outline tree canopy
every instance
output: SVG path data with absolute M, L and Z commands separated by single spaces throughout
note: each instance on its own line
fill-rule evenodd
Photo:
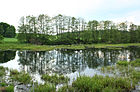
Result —
M 15 37 L 16 33 L 14 32 L 16 31 L 14 26 L 12 25 L 6 24 L 8 23 L 0 22 L 0 35 L 3 35 L 1 36 L 11 38 Z

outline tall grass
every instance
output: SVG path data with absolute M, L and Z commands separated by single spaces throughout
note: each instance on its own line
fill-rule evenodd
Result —
M 68 92 L 71 92 L 70 89 L 71 90 L 73 90 L 72 92 L 110 92 L 114 91 L 112 92 L 128 92 L 133 89 L 135 88 L 135 84 L 131 82 L 132 81 L 128 78 L 112 77 L 104 76 L 106 77 L 102 76 L 94 75 L 96 76 L 90 77 L 86 76 L 82 76 L 78 77 L 76 81 L 73 82 L 71 87 L 66 86 L 61 88 L 62 89 L 59 89 L 59 92 L 61 91 L 64 92 L 67 90 L 69 90 Z

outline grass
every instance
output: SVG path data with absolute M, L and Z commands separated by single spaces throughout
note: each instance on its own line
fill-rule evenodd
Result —
M 71 87 L 67 86 L 65 86 L 60 89 L 59 88 L 59 92 L 128 92 L 133 89 L 135 88 L 135 84 L 130 82 L 132 81 L 127 78 L 113 77 L 105 76 L 105 77 L 97 75 L 96 75 L 92 77 L 85 76 L 81 76 L 79 77 L 73 82 Z M 73 91 L 70 91 L 71 90 Z
M 140 67 L 140 59 L 136 59 L 135 61 L 130 62 L 131 65 L 136 67 Z
M 18 40 L 15 38 L 4 38 L 3 41 L 5 43 L 18 43 Z
M 139 81 L 140 83 L 140 69 L 139 71 L 140 67 L 140 59 L 135 59 L 137 60 L 129 62 L 125 61 L 118 61 L 116 65 L 115 66 L 111 66 L 103 67 L 99 69 L 101 72 L 106 73 L 113 74 L 115 76 L 126 77 L 130 79 L 137 84 Z
M 5 87 L 5 92 L 13 92 L 14 90 L 14 86 L 10 86 L 12 85 Z
M 19 72 L 16 70 L 10 70 L 10 79 L 12 79 L 12 81 L 16 81 L 20 82 L 24 84 L 28 84 L 32 82 L 31 80 L 32 80 L 31 76 L 27 73 L 23 72 Z
M 65 77 L 62 75 L 56 75 L 58 74 L 51 75 L 46 74 L 42 75 L 41 79 L 42 79 L 46 82 L 52 83 L 57 85 L 58 84 L 67 83 L 69 79 L 70 78 Z
M 136 67 L 140 67 L 140 59 L 135 59 L 137 60 L 129 62 L 125 61 L 118 61 L 117 64 L 120 65 L 126 66 L 130 65 Z
M 112 49 L 117 48 L 118 50 L 118 47 L 122 47 L 123 45 L 123 47 L 132 46 L 140 46 L 140 43 L 136 43 L 120 44 L 85 44 L 69 45 L 37 45 L 31 44 L 21 43 L 20 44 L 16 38 L 4 38 L 3 42 L 1 43 L 0 44 L 0 49 L 5 50 L 11 49 L 18 50 L 31 50 L 40 51 L 44 51 L 56 49 L 60 48 L 71 49 L 84 49 L 88 47 L 89 48 L 94 48 L 92 47 L 97 48 L 114 48 Z
M 36 85 L 35 89 L 33 89 L 35 90 L 30 92 L 56 92 L 55 86 L 51 84 L 47 84 L 43 85 L 39 84 L 41 85 Z
M 11 86 L 2 87 L 0 88 L 0 92 L 14 92 L 14 86 L 9 85 Z
M 128 66 L 129 64 L 129 62 L 125 61 L 120 61 L 116 63 L 119 65 Z
M 0 77 L 2 77 L 7 73 L 5 71 L 7 70 L 2 66 L 0 66 Z

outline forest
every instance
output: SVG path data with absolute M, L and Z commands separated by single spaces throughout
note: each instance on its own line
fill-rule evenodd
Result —
M 17 39 L 22 43 L 27 43 L 43 45 L 51 45 L 70 44 L 85 44 L 104 43 L 110 44 L 129 43 L 139 43 L 140 41 L 140 26 L 132 23 L 127 21 L 119 23 L 114 23 L 113 21 L 105 20 L 107 21 L 102 21 L 92 20 L 87 22 L 82 18 L 77 18 L 69 16 L 62 15 L 60 14 L 56 16 L 51 17 L 47 15 L 42 14 L 38 16 L 31 16 L 21 17 L 20 22 L 20 26 L 18 27 L 17 34 Z

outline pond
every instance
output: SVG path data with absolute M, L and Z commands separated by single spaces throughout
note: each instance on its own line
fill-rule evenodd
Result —
M 30 75 L 34 76 L 36 81 L 37 80 L 40 83 L 44 82 L 40 79 L 40 77 L 41 75 L 46 73 L 49 74 L 53 73 L 62 74 L 69 77 L 70 78 L 70 82 L 71 84 L 72 80 L 76 78 L 79 74 L 82 75 L 92 76 L 96 74 L 103 75 L 98 69 L 99 67 L 108 66 L 116 64 L 116 62 L 120 60 L 123 61 L 123 60 L 130 61 L 137 59 L 135 58 L 140 58 L 140 48 L 133 48 L 125 49 L 127 48 L 123 49 L 96 49 L 80 50 L 60 49 L 58 49 L 50 51 L 26 51 L 28 50 L 20 51 L 21 50 L 14 51 L 10 50 L 4 51 L 0 51 L 0 66 L 8 67 L 10 69 L 16 69 L 20 71 L 24 70 L 25 71 L 29 73 L 30 73 Z

